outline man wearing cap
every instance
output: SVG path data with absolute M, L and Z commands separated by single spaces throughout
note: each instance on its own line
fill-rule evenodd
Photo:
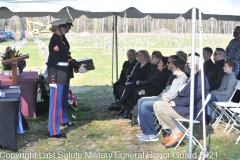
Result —
M 69 125 L 67 114 L 68 99 L 69 83 L 70 79 L 69 66 L 73 68 L 76 71 L 83 73 L 88 71 L 84 68 L 85 64 L 78 64 L 73 60 L 69 61 L 69 49 L 66 43 L 62 38 L 65 35 L 69 29 L 67 29 L 66 19 L 60 19 L 52 22 L 52 27 L 50 29 L 53 33 L 49 43 L 49 55 L 47 65 L 48 75 L 47 80 L 49 84 L 50 88 L 50 96 L 49 111 L 48 130 L 51 137 L 62 138 L 66 138 L 66 133 L 61 133 L 60 128 L 61 124 L 65 125 Z

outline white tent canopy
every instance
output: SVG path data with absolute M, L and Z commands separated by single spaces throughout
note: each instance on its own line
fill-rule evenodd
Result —
M 174 19 L 182 15 L 185 19 L 191 19 L 191 9 L 196 8 L 200 10 L 203 14 L 201 19 L 209 19 L 211 16 L 219 20 L 240 21 L 240 15 L 239 11 L 240 1 L 238 0 L 194 0 L 147 0 L 149 1 L 143 0 L 98 0 L 46 0 L 0 0 L 0 18 L 4 19 L 12 17 L 13 15 L 17 15 L 21 17 L 38 17 L 50 15 L 56 18 L 64 18 L 69 17 L 66 7 L 68 8 L 69 12 L 73 18 L 77 18 L 81 16 L 81 15 L 85 15 L 90 18 L 100 18 L 116 14 L 119 16 L 124 17 L 126 10 L 126 18 L 140 18 L 144 17 L 148 15 L 154 18 Z

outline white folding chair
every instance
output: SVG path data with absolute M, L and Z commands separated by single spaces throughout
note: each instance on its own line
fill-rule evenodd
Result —
M 238 126 L 238 122 L 240 122 L 240 108 L 232 108 L 228 109 L 232 112 L 232 116 L 230 122 L 232 121 L 233 122 L 232 125 L 229 130 L 228 133 L 229 134 L 232 129 L 236 129 L 239 130 L 239 126 L 237 129 L 236 127 Z M 237 144 L 239 140 L 239 139 L 238 137 Z
M 225 123 L 225 118 L 229 119 L 228 120 L 227 126 L 225 127 L 224 132 L 226 131 L 229 125 L 230 119 L 231 121 L 232 113 L 229 109 L 230 108 L 234 108 L 238 107 L 238 103 L 235 103 L 231 101 L 234 95 L 237 90 L 240 90 L 240 80 L 238 80 L 233 93 L 230 98 L 228 102 L 212 102 L 213 105 L 210 105 L 212 110 L 213 110 L 217 117 L 217 119 L 214 125 L 214 129 L 215 128 L 218 126 L 219 122 L 221 122 Z
M 174 119 L 175 123 L 179 129 L 181 129 L 183 131 L 184 135 L 179 141 L 177 145 L 175 146 L 178 147 L 183 140 L 185 138 L 189 139 L 189 128 L 187 128 L 182 124 L 185 122 L 189 122 L 187 123 L 191 122 L 187 119 Z M 202 112 L 205 107 L 209 100 L 210 100 L 211 96 L 212 95 L 208 94 L 205 100 L 203 105 L 204 107 L 204 108 L 201 109 L 193 122 L 194 123 L 199 123 L 201 122 L 197 120 L 197 119 Z M 204 150 L 203 146 L 201 144 L 194 135 L 193 137 L 192 135 L 193 142 L 196 146 L 198 144 L 199 147 L 203 150 Z
M 238 144 L 240 140 L 240 134 L 239 136 L 235 144 Z

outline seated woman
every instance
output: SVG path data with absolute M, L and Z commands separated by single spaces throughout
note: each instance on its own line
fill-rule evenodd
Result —
M 208 93 L 211 94 L 211 97 L 207 105 L 206 104 L 207 119 L 208 117 L 207 122 L 208 122 L 212 124 L 214 123 L 216 119 L 214 114 L 211 110 L 209 106 L 210 103 L 214 101 L 218 101 L 225 102 L 229 100 L 232 95 L 234 91 L 235 85 L 236 87 L 237 80 L 235 76 L 235 72 L 234 71 L 236 67 L 236 63 L 232 60 L 225 60 L 223 69 L 225 73 L 226 73 L 221 82 L 221 83 L 220 87 L 216 90 L 212 90 L 212 91 Z
M 138 53 L 137 57 L 139 64 L 137 65 L 136 66 L 131 76 L 126 84 L 126 87 L 118 103 L 119 104 L 124 104 L 124 103 L 135 90 L 137 87 L 137 85 L 138 81 L 146 80 L 148 72 L 150 72 L 150 70 L 152 67 L 156 67 L 157 61 L 155 65 L 156 66 L 152 66 L 150 62 L 151 61 L 149 53 L 145 50 L 140 50 Z M 127 114 L 130 110 L 127 109 L 126 112 L 123 108 L 122 110 L 117 113 L 117 114 L 121 114 L 125 111 L 123 118 L 127 118 L 128 114 Z M 162 55 L 161 56 L 160 52 L 156 52 L 155 55 L 159 55 L 157 56 L 159 57 L 155 56 L 153 57 L 157 57 L 158 61 L 160 59 Z

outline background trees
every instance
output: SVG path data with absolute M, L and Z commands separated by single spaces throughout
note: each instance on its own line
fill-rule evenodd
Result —
M 149 16 L 142 18 L 124 18 L 118 17 L 118 32 L 121 33 L 160 33 L 164 32 L 179 33 L 188 34 L 186 33 L 191 33 L 191 20 L 187 20 L 181 17 L 174 19 L 154 19 Z M 91 19 L 85 16 L 81 16 L 73 21 L 74 26 L 71 31 L 77 33 L 83 32 L 96 33 L 111 33 L 112 31 L 113 20 L 113 16 L 103 18 L 95 19 L 93 18 Z M 218 21 L 213 18 L 208 19 L 210 20 L 203 20 L 203 33 L 210 34 L 231 34 L 233 30 L 236 26 L 240 24 L 240 22 L 224 21 Z M 21 21 L 16 15 L 10 19 L 0 19 L 0 29 L 11 30 L 16 32 L 20 32 L 20 28 L 25 28 L 24 30 L 28 30 L 24 19 L 23 17 Z M 32 21 L 37 21 L 42 23 L 48 25 L 49 20 L 51 21 L 49 17 L 36 17 L 32 18 L 27 18 Z M 35 24 L 32 24 L 32 28 L 36 28 L 39 27 Z M 21 27 L 21 22 L 22 20 L 22 27 Z

